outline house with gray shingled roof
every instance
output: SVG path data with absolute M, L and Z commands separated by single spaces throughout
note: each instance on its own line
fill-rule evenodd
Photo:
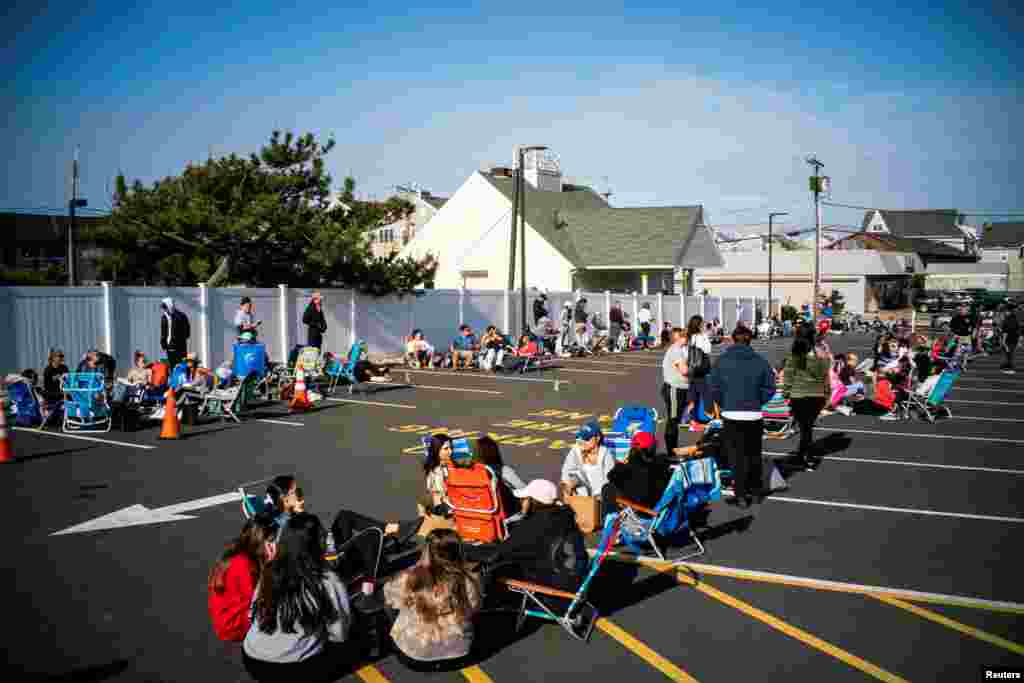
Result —
M 724 264 L 700 205 L 633 208 L 615 208 L 590 187 L 563 182 L 558 172 L 541 178 L 527 166 L 525 171 L 526 287 L 557 291 L 578 290 L 652 293 L 677 291 L 684 272 L 701 267 L 716 267 Z M 511 217 L 514 192 L 512 171 L 504 167 L 473 173 L 399 255 L 421 257 L 431 252 L 440 261 L 434 285 L 439 288 L 504 289 L 508 286 Z M 520 265 L 516 264 L 516 284 L 518 288 Z
M 1006 264 L 1007 270 L 1007 286 L 1009 290 L 1019 292 L 1024 291 L 1024 222 L 998 222 L 985 224 L 982 229 L 980 237 L 981 262 Z
M 923 239 L 946 245 L 973 256 L 977 254 L 975 233 L 971 227 L 965 224 L 965 217 L 956 209 L 891 210 L 884 209 L 873 209 L 865 212 L 862 223 L 862 232 L 875 235 L 909 239 Z

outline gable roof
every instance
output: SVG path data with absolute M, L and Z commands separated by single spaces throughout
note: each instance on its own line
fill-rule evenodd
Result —
M 432 206 L 435 210 L 439 210 L 449 199 L 445 197 L 443 198 L 428 194 L 423 194 L 420 198 L 427 203 Z
M 576 268 L 653 266 L 674 267 L 711 267 L 725 265 L 709 231 L 703 224 L 702 206 L 623 208 L 614 208 L 588 186 L 564 185 L 569 189 L 557 192 L 535 190 L 527 182 L 525 199 L 527 222 Z M 511 201 L 513 194 L 512 179 L 481 174 Z
M 888 210 L 878 209 L 891 234 L 896 237 L 926 237 L 963 238 L 964 234 L 957 226 L 960 215 L 957 209 Z M 862 224 L 862 231 L 866 232 L 875 213 L 873 209 L 865 212 Z
M 988 224 L 982 232 L 980 244 L 981 248 L 1014 248 L 1024 245 L 1024 222 L 1001 222 Z
M 951 261 L 973 262 L 977 259 L 972 255 L 943 243 L 923 238 L 908 238 L 876 233 L 855 233 L 842 238 L 824 248 L 831 250 L 842 250 L 848 242 L 860 242 L 865 248 L 883 252 L 908 253 L 915 253 L 925 262 L 938 260 Z

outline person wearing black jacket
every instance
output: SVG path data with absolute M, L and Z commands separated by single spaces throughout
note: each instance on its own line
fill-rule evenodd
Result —
M 548 311 L 546 307 L 547 296 L 542 292 L 533 303 L 533 311 L 534 327 L 537 326 L 542 318 L 548 317 Z
M 732 333 L 734 344 L 725 350 L 710 375 L 709 382 L 713 396 L 720 406 L 723 421 L 722 436 L 723 453 L 733 467 L 735 483 L 735 502 L 742 507 L 748 507 L 755 498 L 760 499 L 764 494 L 763 467 L 763 422 L 761 409 L 774 395 L 776 387 L 776 375 L 768 361 L 750 348 L 752 332 L 740 322 Z
M 558 487 L 550 481 L 535 479 L 524 488 L 514 491 L 515 496 L 523 500 L 523 519 L 509 525 L 509 538 L 495 546 L 469 546 L 465 548 L 467 559 L 486 563 L 491 576 L 510 568 L 517 578 L 573 593 L 578 589 L 589 562 L 582 534 L 576 524 L 574 512 L 571 508 L 557 503 Z
M 1013 307 L 1009 307 L 1000 325 L 1001 341 L 1005 354 L 1005 361 L 1000 370 L 1005 374 L 1015 374 L 1013 356 L 1019 342 L 1020 332 L 1018 319 L 1015 311 Z
M 304 312 L 302 321 L 307 327 L 307 346 L 322 349 L 323 341 L 323 336 L 327 329 L 326 320 L 322 308 L 322 299 L 320 291 L 314 291 L 311 296 L 311 299 Z
M 647 432 L 636 432 L 631 441 L 631 447 L 625 462 L 617 463 L 608 475 L 608 483 L 602 488 L 602 502 L 604 511 L 613 511 L 619 508 L 615 499 L 620 497 L 652 509 L 657 505 L 665 491 L 671 478 L 671 470 L 666 462 L 657 458 L 655 437 Z
M 961 306 L 956 314 L 951 319 L 949 324 L 951 332 L 959 338 L 959 343 L 970 343 L 969 338 L 971 337 L 974 325 L 973 325 L 966 306 Z
M 171 298 L 164 298 L 161 302 L 161 314 L 160 347 L 166 352 L 169 368 L 174 368 L 186 357 L 188 341 L 190 335 L 190 327 L 188 319 L 183 312 L 176 309 Z

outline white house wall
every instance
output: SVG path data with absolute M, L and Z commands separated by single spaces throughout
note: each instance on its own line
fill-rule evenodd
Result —
M 467 288 L 489 290 L 499 290 L 507 288 L 510 231 L 511 225 L 511 202 L 479 173 L 474 173 L 400 254 L 422 258 L 428 251 L 438 257 L 439 263 L 434 287 L 445 289 Z M 527 258 L 527 282 L 529 287 L 564 289 L 570 285 L 571 264 L 528 224 L 526 234 Z M 462 271 L 487 272 L 485 277 L 463 278 Z M 517 244 L 517 261 L 521 249 Z

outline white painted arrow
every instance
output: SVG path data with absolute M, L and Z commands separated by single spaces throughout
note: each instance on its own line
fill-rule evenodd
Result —
M 53 533 L 52 536 L 112 529 L 132 526 L 192 519 L 196 516 L 181 514 L 230 502 L 241 503 L 241 493 L 234 491 L 205 498 L 175 504 L 154 509 L 150 509 L 139 503 Z

